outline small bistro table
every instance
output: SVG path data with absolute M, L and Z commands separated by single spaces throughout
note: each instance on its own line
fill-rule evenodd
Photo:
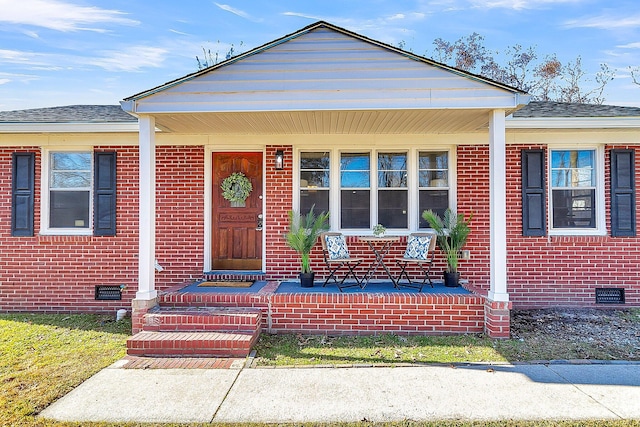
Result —
M 383 268 L 395 287 L 398 288 L 397 283 L 390 271 L 384 262 L 384 258 L 389 251 L 393 243 L 400 241 L 400 236 L 358 236 L 358 240 L 366 242 L 373 252 L 375 256 L 375 262 L 370 266 L 365 275 L 362 284 L 362 290 L 367 285 L 379 267 Z

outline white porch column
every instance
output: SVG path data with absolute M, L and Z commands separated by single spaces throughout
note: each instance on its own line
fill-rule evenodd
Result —
M 490 289 L 487 297 L 493 301 L 508 302 L 509 298 L 507 291 L 507 248 L 506 225 L 506 147 L 505 124 L 505 110 L 494 110 L 490 113 L 489 130 L 490 139 L 489 143 L 490 179 Z
M 138 291 L 135 299 L 142 300 L 153 300 L 158 296 L 155 287 L 155 189 L 156 185 L 155 170 L 155 118 L 147 116 L 140 116 L 139 121 L 139 248 L 139 275 Z

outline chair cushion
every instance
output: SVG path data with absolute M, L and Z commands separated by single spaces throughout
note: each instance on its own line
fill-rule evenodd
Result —
M 431 237 L 427 236 L 415 236 L 413 235 L 408 238 L 406 250 L 403 258 L 412 259 L 423 260 L 427 260 L 428 258 L 429 249 Z
M 348 259 L 350 256 L 346 243 L 344 235 L 329 235 L 325 236 L 326 241 L 327 253 L 329 259 Z

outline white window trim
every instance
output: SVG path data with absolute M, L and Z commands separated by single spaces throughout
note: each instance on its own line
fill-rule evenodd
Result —
M 601 145 L 549 145 L 548 150 L 547 175 L 549 178 L 549 183 L 547 190 L 547 200 L 548 198 L 547 214 L 550 236 L 602 236 L 606 235 L 605 185 L 605 174 L 604 147 Z M 553 228 L 553 202 L 552 193 L 553 189 L 551 181 L 552 161 L 552 152 L 560 150 L 595 150 L 596 186 L 595 200 L 596 204 L 595 215 L 595 228 Z
M 94 170 L 93 147 L 81 146 L 76 147 L 67 147 L 52 149 L 43 148 L 41 155 L 41 189 L 40 196 L 41 200 L 40 207 L 40 235 L 61 235 L 84 236 L 89 236 L 93 234 L 93 180 Z M 89 202 L 89 223 L 88 227 L 82 228 L 50 228 L 49 224 L 50 214 L 50 164 L 50 153 L 57 152 L 89 152 L 91 155 L 91 180 Z
M 387 229 L 393 235 L 407 235 L 412 232 L 425 229 L 419 229 L 419 217 L 410 213 L 417 211 L 419 198 L 418 177 L 418 152 L 444 151 L 448 153 L 449 207 L 456 209 L 457 192 L 456 145 L 445 145 L 413 147 L 406 149 L 385 145 L 377 147 L 373 150 L 369 149 L 359 149 L 355 147 L 351 149 L 330 148 L 320 149 L 315 149 L 307 147 L 297 148 L 295 152 L 294 168 L 293 202 L 295 209 L 299 209 L 300 203 L 300 158 L 301 152 L 329 152 L 330 168 L 329 203 L 329 211 L 336 214 L 330 215 L 330 230 L 337 230 L 347 235 L 365 235 L 372 234 L 372 229 L 376 224 L 377 213 L 374 211 L 377 206 L 377 153 L 407 153 L 407 169 L 408 177 L 407 181 L 408 201 L 408 228 Z M 369 153 L 371 161 L 371 184 L 369 188 L 371 194 L 370 229 L 340 229 L 340 157 L 342 153 Z

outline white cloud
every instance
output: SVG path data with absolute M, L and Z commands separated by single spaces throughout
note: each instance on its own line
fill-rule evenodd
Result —
M 89 31 L 104 32 L 105 30 L 94 25 L 98 24 L 113 24 L 136 25 L 140 22 L 125 17 L 125 13 L 115 10 L 109 10 L 96 7 L 81 6 L 57 0 L 0 0 L 0 22 L 22 25 L 28 25 L 66 32 L 85 30 Z
M 103 56 L 95 58 L 88 58 L 87 63 L 104 69 L 110 71 L 115 71 L 134 72 L 139 71 L 143 68 L 156 68 L 161 66 L 168 53 L 167 49 L 150 46 L 132 46 L 122 50 L 114 51 L 107 51 L 103 53 Z
M 565 22 L 565 26 L 569 28 L 593 28 L 605 30 L 628 28 L 631 29 L 635 29 L 640 26 L 640 14 L 634 14 L 636 15 L 621 16 L 603 15 L 586 18 L 582 18 Z
M 328 20 L 314 15 L 310 15 L 296 12 L 285 12 L 282 14 L 286 16 L 301 17 L 306 19 L 310 19 L 318 21 L 319 20 Z M 336 21 L 331 21 L 334 22 Z
M 580 0 L 470 0 L 471 7 L 486 9 L 499 8 L 519 10 L 528 9 L 536 9 L 547 6 L 552 6 L 557 4 L 574 3 L 580 2 Z
M 632 42 L 634 43 L 630 43 L 623 45 L 616 46 L 619 48 L 624 49 L 640 49 L 640 42 Z
M 39 77 L 35 75 L 26 74 L 22 73 L 0 73 L 0 84 L 15 83 L 15 82 L 24 83 L 28 83 L 39 79 Z
M 169 32 L 176 34 L 181 35 L 189 36 L 190 34 L 176 30 L 172 29 L 169 29 Z
M 0 62 L 20 63 L 27 62 L 32 59 L 34 55 L 30 53 L 22 51 L 2 49 L 0 49 Z
M 214 3 L 218 8 L 236 15 L 242 18 L 249 20 L 253 22 L 261 22 L 262 20 L 253 17 L 249 14 L 241 10 L 232 7 L 232 6 L 224 4 Z

